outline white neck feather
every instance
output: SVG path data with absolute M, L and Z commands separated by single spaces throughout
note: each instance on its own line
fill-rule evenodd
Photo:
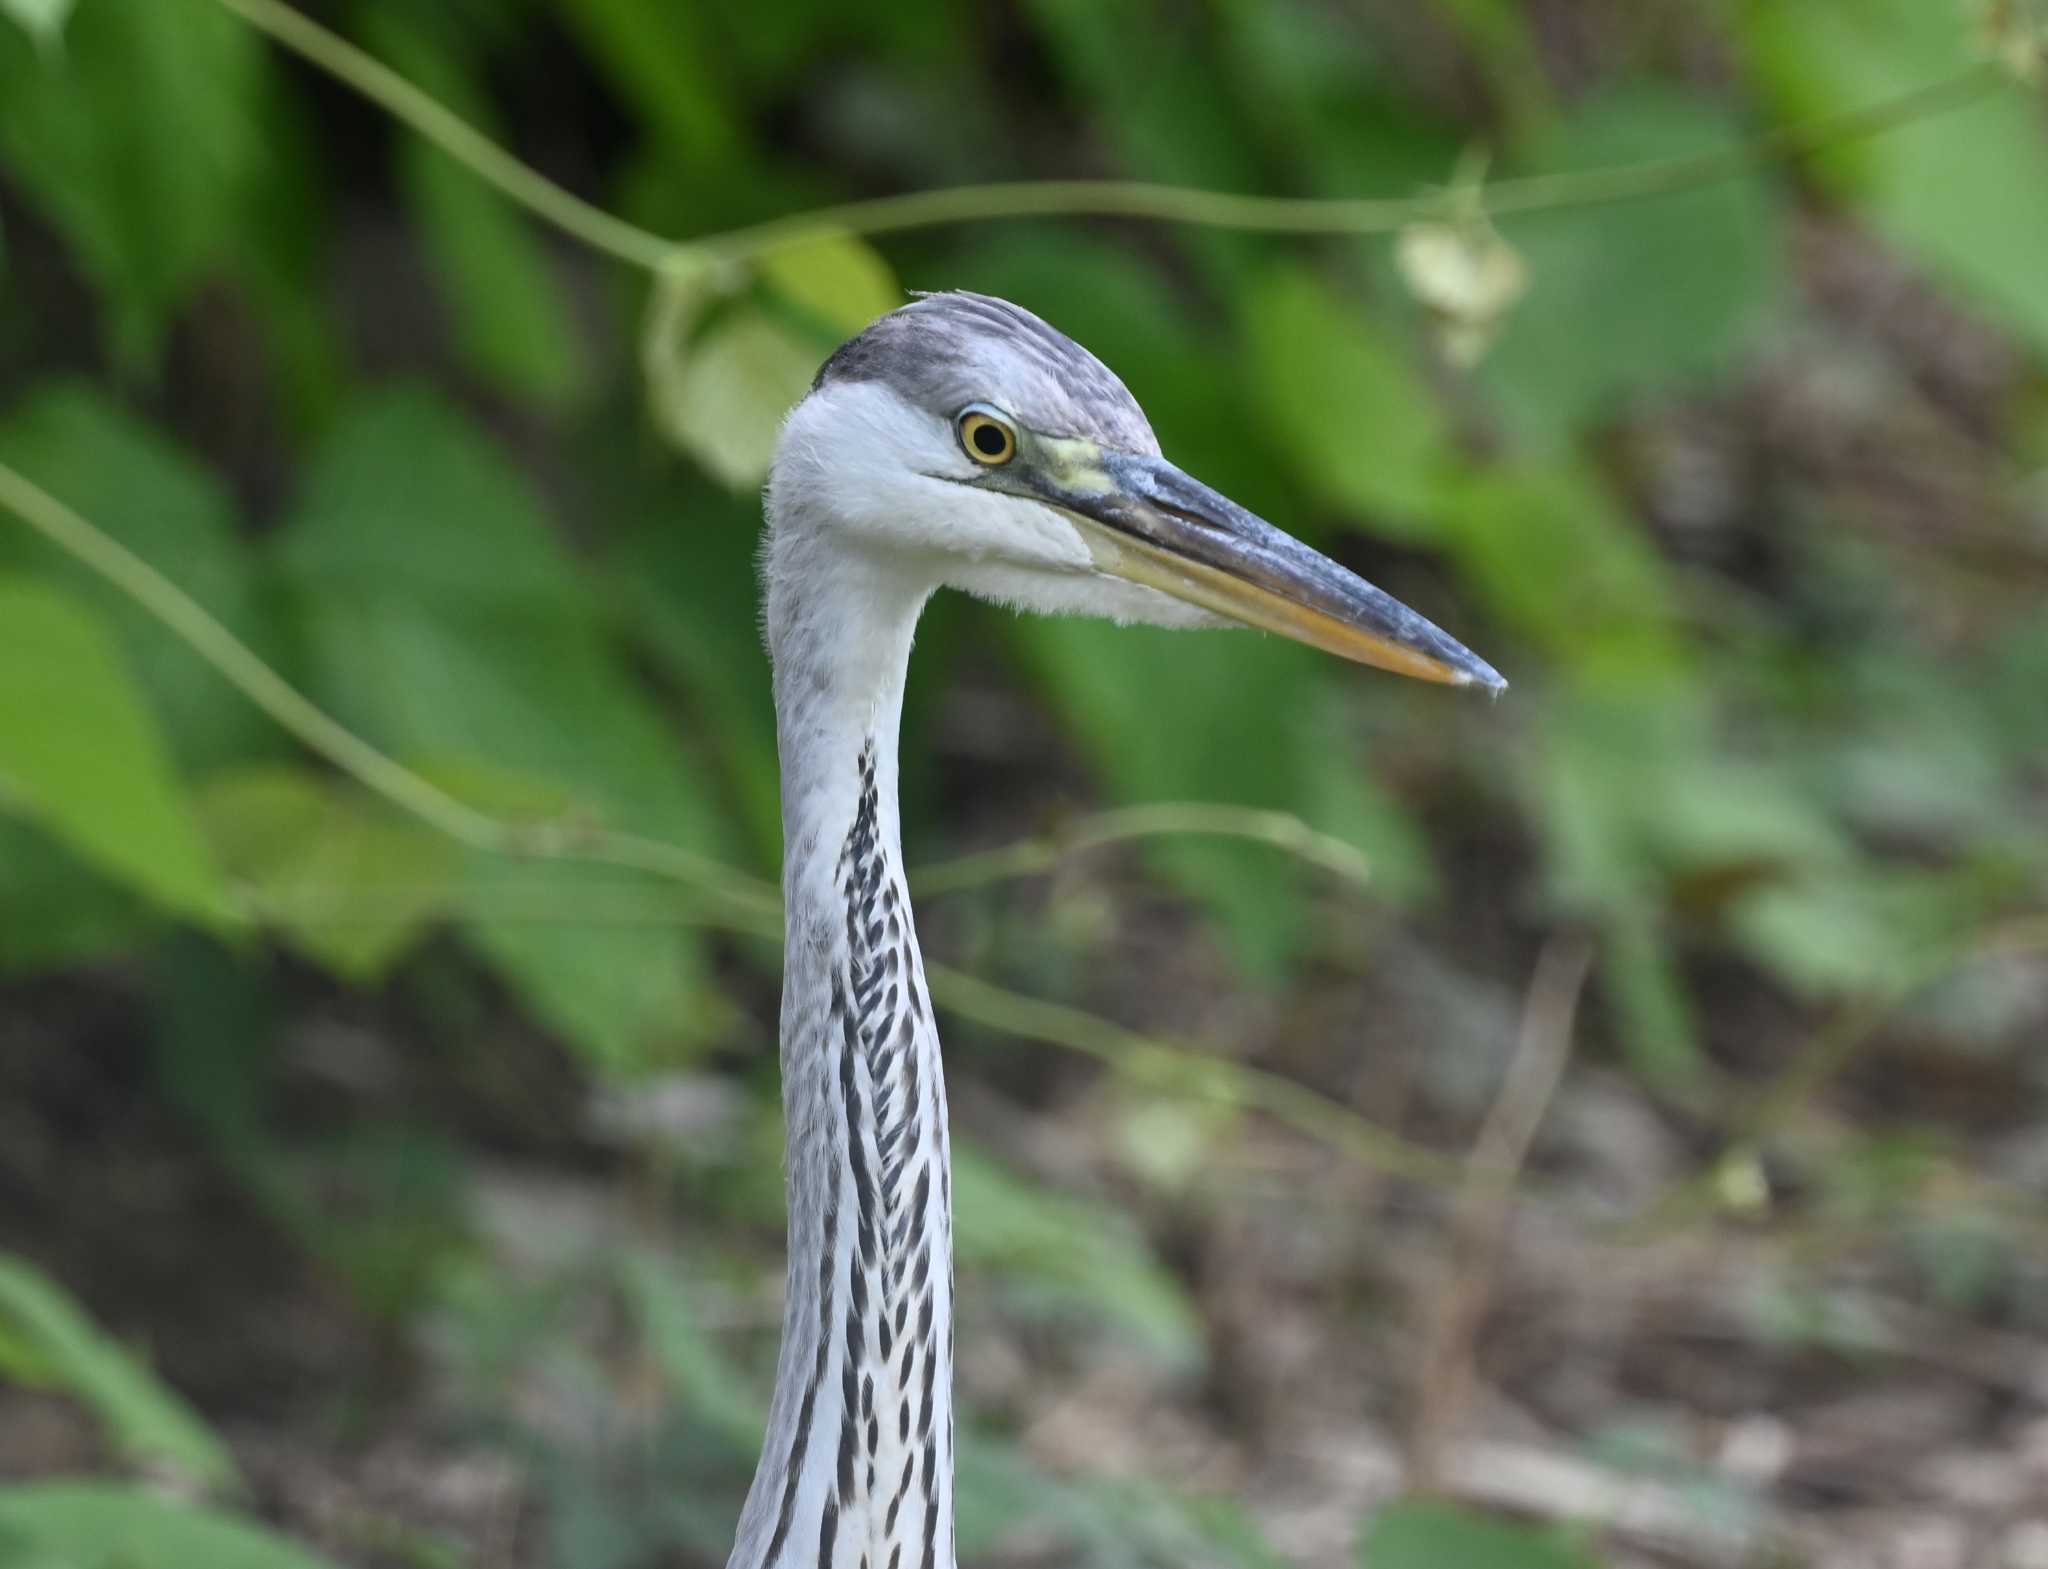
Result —
M 939 1049 L 903 877 L 897 798 L 897 731 L 912 630 L 929 589 L 773 503 L 765 570 L 782 776 L 786 939 L 780 1049 L 788 1145 L 789 1271 L 781 1349 L 763 1454 L 740 1523 L 730 1569 L 953 1569 L 952 1278 L 949 1144 Z

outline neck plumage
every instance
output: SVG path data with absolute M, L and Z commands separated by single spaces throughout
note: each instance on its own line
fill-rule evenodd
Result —
M 730 1569 L 953 1569 L 952 1280 L 949 1141 L 939 1050 L 903 876 L 897 803 L 897 731 L 911 635 L 924 594 L 813 535 L 772 533 L 767 568 L 769 646 L 774 665 L 783 797 L 785 942 L 780 1054 L 787 1135 L 789 1269 L 781 1349 L 764 1450 L 739 1527 Z

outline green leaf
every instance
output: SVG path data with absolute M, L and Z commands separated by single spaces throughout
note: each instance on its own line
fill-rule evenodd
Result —
M 671 1256 L 637 1249 L 621 1253 L 615 1263 L 620 1285 L 640 1323 L 641 1339 L 674 1387 L 675 1399 L 698 1420 L 709 1424 L 733 1440 L 736 1451 L 751 1457 L 758 1452 L 766 1413 L 698 1311 L 705 1292 L 700 1274 L 685 1272 Z
M 12 807 L 37 821 L 95 865 L 131 883 L 168 909 L 211 925 L 231 920 L 228 898 L 199 833 L 156 726 L 137 695 L 112 640 L 96 616 L 71 597 L 31 580 L 0 577 L 0 808 Z
M 87 272 L 110 298 L 115 343 L 130 358 L 152 360 L 169 319 L 207 275 L 229 264 L 244 226 L 249 191 L 266 155 L 261 99 L 267 62 L 253 30 L 209 0 L 117 0 L 85 6 L 71 19 L 61 52 L 36 48 L 19 32 L 0 30 L 0 150 L 21 186 L 69 238 Z
M 1359 1547 L 1362 1569 L 1596 1569 L 1595 1559 L 1555 1528 L 1527 1526 L 1490 1519 L 1449 1504 L 1407 1499 L 1381 1508 Z
M 208 779 L 196 803 L 221 863 L 231 876 L 251 885 L 260 919 L 279 927 L 295 947 L 348 981 L 374 981 L 419 938 L 430 922 L 450 912 L 457 895 L 462 854 L 447 838 L 383 810 L 358 793 L 289 764 L 238 769 Z
M 735 86 L 703 34 L 710 22 L 693 7 L 677 7 L 664 0 L 557 0 L 563 22 L 577 34 L 635 112 L 639 125 L 695 162 L 731 161 L 740 152 L 739 110 L 731 100 Z
M 1570 213 L 1503 219 L 1498 227 L 1528 263 L 1531 286 L 1483 367 L 1480 380 L 1493 389 L 1515 431 L 1537 444 L 1558 445 L 1613 411 L 1624 397 L 1685 383 L 1731 364 L 1770 317 L 1784 287 L 1780 204 L 1763 175 L 1750 173 L 1669 195 Z M 1572 118 L 1532 150 L 1531 163 L 1549 173 L 1694 155 L 1735 144 L 1745 135 L 1741 123 L 1722 109 L 1647 84 L 1612 89 L 1580 106 Z
M 2048 353 L 2048 291 L 2042 288 L 2042 258 L 2048 255 L 2048 141 L 2037 97 L 2015 87 L 1811 160 L 1815 168 L 1933 274 Z M 1962 6 L 1899 0 L 1804 0 L 1798 4 L 1741 7 L 1745 43 L 1779 118 L 1802 119 L 1862 108 L 1929 84 L 1972 63 L 1974 39 Z
M 304 503 L 277 541 L 279 561 L 297 602 L 310 693 L 357 731 L 439 775 L 518 783 L 514 815 L 526 815 L 536 797 L 556 804 L 546 812 L 722 853 L 723 835 L 698 767 L 603 626 L 580 566 L 562 552 L 531 493 L 494 450 L 445 407 L 420 394 L 372 399 L 343 419 L 314 462 Z M 553 918 L 507 880 L 544 874 L 583 898 L 575 868 L 512 868 L 474 856 L 463 871 L 465 927 L 473 943 L 545 1020 L 609 1064 L 630 1065 L 716 1024 L 695 932 L 678 924 L 627 926 Z
M 772 874 L 779 865 L 781 849 L 778 754 L 769 665 L 763 649 L 759 624 L 757 562 L 761 525 L 758 499 L 682 482 L 671 462 L 656 470 L 624 453 L 600 453 L 607 489 L 600 504 L 619 532 L 607 562 L 610 587 L 630 617 L 637 641 L 665 678 L 679 684 L 718 759 L 724 795 L 744 822 L 757 866 Z
M 277 545 L 277 558 L 291 583 L 309 597 L 350 596 L 462 611 L 536 615 L 587 624 L 592 618 L 573 565 L 566 560 L 530 487 L 497 447 L 446 402 L 429 391 L 410 389 L 367 396 L 346 412 L 316 453 L 303 481 L 303 493 Z
M 0 462 L 10 464 L 158 570 L 258 652 L 272 652 L 249 556 L 240 541 L 234 506 L 217 478 L 168 441 L 92 388 L 66 384 L 43 389 L 17 406 L 0 426 Z M 23 530 L 0 524 L 0 571 L 24 568 L 43 575 L 90 605 L 117 634 L 137 683 L 163 723 L 173 752 L 185 770 L 198 771 L 280 746 L 270 723 L 208 663 L 123 592 L 60 550 Z
M 689 757 L 608 636 L 582 567 L 566 555 L 522 478 L 462 420 L 424 394 L 403 394 L 370 400 L 343 420 L 314 461 L 303 502 L 277 542 L 279 563 L 298 600 L 312 690 L 339 714 L 391 750 L 440 766 L 463 763 L 559 788 L 569 810 L 604 823 L 711 848 L 717 839 Z
M 1307 270 L 1290 266 L 1267 274 L 1248 298 L 1245 326 L 1258 405 L 1270 435 L 1307 483 L 1325 498 L 1358 514 L 1368 527 L 1397 539 L 1425 539 L 1432 533 L 1432 510 L 1446 464 L 1453 455 L 1445 423 L 1431 388 L 1417 373 L 1404 346 L 1361 311 L 1350 308 Z
M 706 470 L 737 491 L 755 490 L 769 471 L 783 416 L 804 396 L 824 356 L 815 344 L 752 306 L 742 304 L 705 330 L 690 348 L 675 385 L 673 399 L 661 409 L 664 428 Z
M 573 1043 L 607 1073 L 629 1075 L 691 1061 L 701 1043 L 716 1038 L 728 1014 L 712 983 L 699 934 L 688 922 L 686 902 L 673 883 L 608 868 L 566 863 L 536 867 L 481 854 L 471 858 L 465 874 L 461 904 L 468 941 L 506 977 L 532 1015 Z
M 1677 612 L 1667 567 L 1599 479 L 1584 467 L 1567 464 L 1492 469 L 1463 475 L 1444 492 L 1444 527 L 1469 583 L 1485 594 L 1496 616 L 1541 647 L 1552 661 L 1598 666 L 1638 685 L 1664 679 L 1684 658 L 1674 630 Z
M 1700 1049 L 1697 1021 L 1666 934 L 1659 928 L 1659 912 L 1651 907 L 1622 907 L 1611 911 L 1603 927 L 1602 974 L 1607 999 L 1618 1017 L 1623 1046 L 1635 1068 L 1648 1083 L 1671 1091 L 1695 1082 L 1706 1061 Z
M 86 1404 L 107 1428 L 116 1448 L 131 1461 L 169 1466 L 192 1482 L 211 1489 L 234 1485 L 237 1476 L 231 1457 L 180 1397 L 101 1331 L 68 1293 L 21 1257 L 0 1252 L 0 1371 L 39 1386 L 59 1390 Z
M 1044 40 L 1046 57 L 1066 80 L 1074 103 L 1088 105 L 1094 130 L 1106 140 L 1124 168 L 1149 180 L 1227 190 L 1270 188 L 1273 175 L 1237 106 L 1245 99 L 1226 75 L 1216 51 L 1206 46 L 1206 28 L 1163 25 L 1161 14 L 1141 6 L 1103 5 L 1097 0 L 1033 0 L 1021 10 Z M 1220 282 L 1239 283 L 1244 263 L 1268 249 L 1242 235 L 1192 228 L 1175 236 L 1176 248 L 1200 258 Z
M 128 886 L 109 877 L 45 832 L 0 815 L 0 970 L 22 972 L 57 968 L 103 959 L 128 947 L 163 921 L 161 916 Z
M 1820 1000 L 1886 991 L 1924 970 L 1931 956 L 1949 949 L 1958 934 L 1995 916 L 1997 903 L 1974 897 L 1952 876 L 1907 869 L 1885 872 L 1853 864 L 1830 869 L 1817 869 L 1800 878 L 1755 890 L 1728 913 L 1729 931 L 1743 949 L 1795 991 Z
M 1074 1199 L 1054 1195 L 1015 1179 L 978 1151 L 955 1145 L 954 1187 L 961 1267 L 1000 1275 L 1013 1293 L 1027 1302 L 1035 1299 L 1070 1316 L 1109 1323 L 1137 1337 L 1155 1353 L 1181 1363 L 1198 1362 L 1202 1345 L 1196 1315 L 1182 1290 L 1114 1212 Z
M 10 16 L 53 60 L 60 49 L 64 27 L 76 0 L 0 0 L 0 12 Z
M 761 273 L 773 292 L 795 306 L 836 337 L 851 336 L 883 314 L 904 303 L 903 293 L 887 263 L 871 246 L 849 234 L 832 234 L 770 251 L 760 262 Z
M 401 188 L 438 273 L 441 296 L 463 355 L 494 387 L 542 407 L 557 410 L 575 401 L 588 384 L 588 368 L 566 296 L 529 219 L 469 169 L 416 136 L 397 140 Z M 453 45 L 443 45 L 434 34 L 452 31 L 409 13 L 375 11 L 374 41 L 393 66 L 488 138 L 505 140 L 489 104 Z
M 54 1482 L 0 1489 L 0 1553 L 25 1569 L 334 1569 L 331 1563 L 251 1523 L 167 1500 L 141 1489 L 94 1482 Z

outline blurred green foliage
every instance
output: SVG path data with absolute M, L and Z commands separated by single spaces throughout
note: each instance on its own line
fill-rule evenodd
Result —
M 1585 925 L 1600 934 L 1604 1046 L 1650 1096 L 1696 1111 L 1716 1104 L 1709 967 L 1740 963 L 1806 1005 L 1870 998 L 2043 889 L 2048 619 L 2037 612 L 2042 536 L 2016 497 L 1951 542 L 1898 540 L 1822 482 L 1773 495 L 1767 562 L 1718 553 L 1713 496 L 1660 503 L 1634 432 L 1646 415 L 1713 400 L 1789 344 L 1824 367 L 1848 402 L 1914 408 L 1920 393 L 1819 308 L 1799 256 L 1826 224 L 1862 229 L 2031 367 L 1975 432 L 2018 465 L 2048 460 L 2048 141 L 2039 102 L 2006 88 L 1896 133 L 1641 200 L 1502 218 L 1530 284 L 1476 369 L 1451 364 L 1377 239 L 1303 242 L 1105 222 L 971 225 L 871 242 L 830 234 L 737 277 L 638 277 L 574 250 L 437 149 L 385 127 L 210 0 L 6 0 L 0 33 L 0 459 L 153 566 L 350 730 L 484 812 L 645 835 L 760 876 L 776 864 L 775 761 L 751 579 L 758 486 L 779 418 L 832 345 L 916 285 L 1015 296 L 1101 352 L 1143 400 L 1170 455 L 1425 606 L 1517 683 L 1490 713 L 1376 681 L 1289 646 L 934 612 L 905 728 L 914 859 L 958 842 L 932 763 L 949 661 L 1040 704 L 1105 799 L 1226 801 L 1293 812 L 1371 856 L 1383 916 Z M 467 1157 L 410 1116 L 292 1148 L 265 1102 L 289 951 L 344 996 L 405 995 L 458 1038 L 485 976 L 598 1087 L 638 1088 L 681 1069 L 734 1082 L 764 1117 L 774 953 L 694 918 L 669 884 L 627 870 L 523 863 L 457 844 L 301 753 L 133 601 L 10 518 L 0 525 L 0 969 L 9 979 L 136 974 L 164 1084 L 267 1213 L 378 1315 L 450 1335 L 472 1418 L 539 1454 L 564 1569 L 642 1563 L 675 1542 L 717 1557 L 758 1431 L 761 1380 L 733 1374 L 706 1315 L 740 1290 L 718 1245 L 674 1261 L 567 1243 L 514 1287 L 485 1263 L 463 1203 Z M 846 7 L 826 0 L 352 0 L 322 14 L 473 125 L 655 231 L 703 234 L 878 190 L 1084 169 L 1247 192 L 1410 194 L 1483 143 L 1499 176 L 1598 169 L 1734 146 L 1764 125 L 1855 110 L 1953 75 L 1976 47 L 1962 8 L 1910 0 L 1715 5 L 1679 26 L 1651 7 L 1594 67 L 1560 68 L 1515 5 L 1441 0 L 1407 32 L 1311 3 Z M 1170 1367 L 1205 1355 L 1185 1285 L 1105 1209 L 1014 1176 L 969 1147 L 959 1169 L 961 1265 L 1028 1320 L 1091 1318 Z M 1245 1516 L 1156 1487 L 1055 1482 L 992 1431 L 963 1456 L 962 1548 L 970 1559 L 1025 1515 L 1093 1564 L 1273 1561 Z M 0 1371 L 73 1389 L 131 1456 L 167 1459 L 196 1487 L 228 1485 L 226 1454 L 56 1287 L 10 1259 L 0 1275 Z M 107 1563 L 305 1565 L 305 1554 L 211 1515 L 84 1485 L 0 1490 L 0 1537 L 36 1563 Z M 1148 849 L 1150 866 L 1215 923 L 1250 988 L 1338 958 L 1313 878 L 1256 847 L 1188 838 Z M 520 1418 L 510 1369 L 577 1404 L 612 1400 L 618 1375 L 549 1340 L 560 1301 L 589 1290 L 620 1306 L 668 1394 L 655 1437 L 581 1452 Z M 1584 1563 L 1581 1549 L 1428 1506 L 1400 1506 L 1370 1527 L 1366 1564 Z M 773 1151 L 673 1156 L 718 1236 L 775 1217 Z M 1995 999 L 1935 999 L 2004 1050 Z M 1940 1277 L 1963 1290 L 1982 1255 L 1938 1243 Z M 2027 562 L 2018 601 L 1971 557 Z M 1022 948 L 1008 978 L 1036 981 L 1053 961 Z

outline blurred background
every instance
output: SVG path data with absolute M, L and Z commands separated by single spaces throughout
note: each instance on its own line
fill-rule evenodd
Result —
M 829 0 L 322 0 L 317 17 L 561 186 L 660 236 L 699 236 L 856 198 L 992 179 L 1115 177 L 1287 196 L 1432 198 L 1372 236 L 1278 237 L 1092 216 L 834 235 L 666 286 L 526 213 L 222 0 L 0 0 L 0 1564 L 106 1568 L 625 1569 L 722 1564 L 761 1430 L 781 1295 L 774 744 L 751 567 L 774 422 L 834 343 L 914 288 L 1002 293 L 1080 338 L 1124 376 L 1176 461 L 1426 611 L 1515 683 L 1491 706 L 1247 635 L 1146 633 L 935 602 L 920 634 L 903 734 L 905 833 L 948 1051 L 958 1151 L 962 1562 L 984 1565 L 2048 1566 L 2048 133 L 2041 11 L 2022 0 L 1016 0 L 852 6 Z M 309 699 L 418 777 L 412 811 L 298 742 L 81 553 L 109 537 L 166 576 Z M 1494 183 L 1556 173 L 1535 211 L 1480 217 Z M 498 853 L 530 822 L 567 826 L 552 858 Z M 592 864 L 619 833 L 669 850 Z M 1817 124 L 1810 158 L 1758 139 Z

